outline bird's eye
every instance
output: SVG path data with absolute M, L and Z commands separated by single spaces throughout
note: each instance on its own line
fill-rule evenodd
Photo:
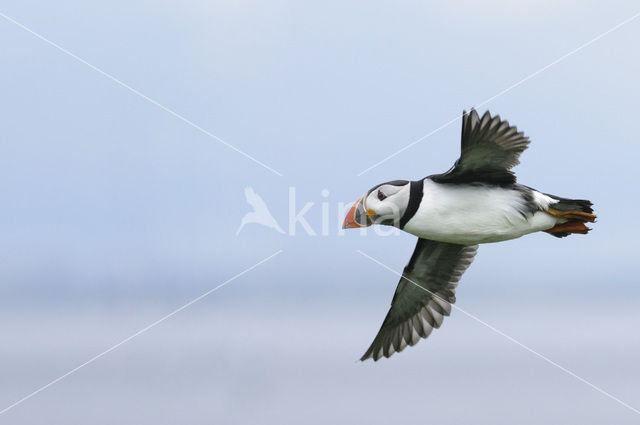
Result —
M 383 200 L 387 197 L 383 192 L 379 190 L 377 196 L 378 200 L 382 201 Z

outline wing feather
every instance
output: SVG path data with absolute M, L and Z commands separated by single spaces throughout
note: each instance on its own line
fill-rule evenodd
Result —
M 451 306 L 455 301 L 455 289 L 462 275 L 472 262 L 477 250 L 477 245 L 469 246 L 432 241 L 420 238 L 409 263 L 405 268 L 393 298 L 391 307 L 375 339 L 361 360 L 369 358 L 377 360 L 383 357 L 390 357 L 393 353 L 402 351 L 407 345 L 413 346 L 422 338 L 428 337 L 434 328 L 439 328 L 445 317 L 451 313 Z
M 461 156 L 450 170 L 442 174 L 431 176 L 433 180 L 442 183 L 458 183 L 483 182 L 501 184 L 516 183 L 516 176 L 510 169 L 519 164 L 519 157 L 529 144 L 529 139 L 514 126 L 510 126 L 508 121 L 502 121 L 499 115 L 492 117 L 488 110 L 481 118 L 473 108 L 469 113 L 463 112 L 461 139 Z

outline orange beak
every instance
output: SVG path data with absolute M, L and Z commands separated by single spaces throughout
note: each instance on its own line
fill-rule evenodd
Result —
M 369 217 L 370 216 L 365 209 L 364 202 L 366 195 L 364 195 L 358 200 L 354 204 L 348 212 L 343 223 L 342 229 L 368 227 L 373 223 Z

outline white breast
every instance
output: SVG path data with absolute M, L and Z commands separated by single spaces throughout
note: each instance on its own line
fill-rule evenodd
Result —
M 554 216 L 541 211 L 532 211 L 531 205 L 527 204 L 522 192 L 517 189 L 486 185 L 441 184 L 425 178 L 423 199 L 416 213 L 406 224 L 403 230 L 420 237 L 439 241 L 463 244 L 472 244 L 501 241 L 516 238 L 532 232 L 549 229 L 558 222 Z M 542 209 L 557 201 L 534 190 L 533 194 L 534 204 Z

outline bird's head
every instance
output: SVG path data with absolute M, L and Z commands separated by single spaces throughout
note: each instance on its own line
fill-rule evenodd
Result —
M 377 185 L 371 189 L 356 202 L 348 212 L 343 223 L 343 229 L 352 228 L 367 227 L 373 224 L 389 225 L 399 227 L 400 220 L 407 208 L 409 202 L 410 188 L 410 182 L 403 180 L 399 180 Z

